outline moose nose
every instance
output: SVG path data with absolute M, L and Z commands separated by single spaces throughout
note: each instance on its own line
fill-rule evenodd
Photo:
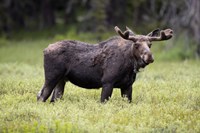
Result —
M 154 59 L 152 55 L 149 55 L 148 63 L 149 61 L 149 63 L 153 63 L 154 61 Z

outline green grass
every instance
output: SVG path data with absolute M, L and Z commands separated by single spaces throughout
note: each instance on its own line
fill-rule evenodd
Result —
M 135 132 L 200 132 L 200 62 L 192 60 L 184 61 L 157 61 L 158 55 L 156 53 L 155 62 L 143 70 L 138 74 L 136 82 L 133 85 L 133 102 L 128 104 L 127 99 L 120 98 L 120 90 L 115 89 L 112 98 L 106 104 L 102 104 L 99 102 L 101 90 L 88 90 L 80 88 L 69 83 L 66 84 L 63 100 L 60 100 L 53 104 L 50 104 L 48 100 L 46 103 L 38 103 L 36 100 L 36 95 L 43 85 L 44 80 L 42 63 L 43 65 L 43 57 L 42 52 L 44 47 L 53 42 L 52 40 L 40 40 L 30 41 L 10 41 L 0 44 L 0 132 L 54 132 L 58 133 L 63 132 L 128 132 L 126 133 Z

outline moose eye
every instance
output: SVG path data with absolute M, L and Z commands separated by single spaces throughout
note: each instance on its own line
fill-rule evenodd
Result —
M 136 43 L 135 42 L 134 46 L 137 50 L 138 49 L 140 44 Z

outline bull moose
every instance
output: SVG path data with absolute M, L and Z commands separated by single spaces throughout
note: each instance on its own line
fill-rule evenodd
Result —
M 127 97 L 130 102 L 132 99 L 132 85 L 135 81 L 136 75 L 140 68 L 143 68 L 149 64 L 154 62 L 153 56 L 150 50 L 152 41 L 159 41 L 166 40 L 170 39 L 173 35 L 173 31 L 170 29 L 163 30 L 157 29 L 153 31 L 146 35 L 137 35 L 126 26 L 126 31 L 122 32 L 116 25 L 114 30 L 121 36 L 115 36 L 105 41 L 92 45 L 84 42 L 68 40 L 64 41 L 60 41 L 49 45 L 44 51 L 44 62 L 45 82 L 42 89 L 39 92 L 37 96 L 37 100 L 45 102 L 53 91 L 51 102 L 53 102 L 57 99 L 62 97 L 64 92 L 65 83 L 69 81 L 77 86 L 89 89 L 102 88 L 101 97 L 100 101 L 103 102 L 108 101 L 112 94 L 113 88 L 121 88 L 121 97 Z

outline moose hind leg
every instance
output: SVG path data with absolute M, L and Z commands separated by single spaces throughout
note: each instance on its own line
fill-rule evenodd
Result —
M 65 73 L 65 66 L 62 62 L 58 60 L 58 56 L 56 54 L 52 49 L 48 48 L 44 50 L 44 66 L 45 78 L 45 82 L 43 87 L 41 91 L 38 93 L 37 98 L 38 101 L 42 101 L 45 102 L 51 94 L 53 90 L 60 80 L 64 77 Z
M 66 82 L 65 83 L 64 79 L 61 79 L 58 83 L 54 89 L 53 94 L 51 99 L 51 103 L 52 102 L 56 101 L 56 99 L 61 99 L 64 93 L 64 89 Z
M 61 79 L 62 79 L 65 72 L 64 70 L 65 70 L 64 68 L 60 67 L 56 67 L 50 64 L 51 65 L 46 66 L 48 65 L 43 66 L 45 67 L 45 82 L 43 87 L 39 93 L 38 92 L 37 99 L 38 101 L 42 101 L 45 102 L 51 94 L 53 90 Z
M 56 78 L 55 80 L 45 81 L 45 83 L 43 87 L 39 92 L 37 96 L 37 100 L 40 101 L 45 102 L 51 94 L 54 88 L 58 82 L 57 80 L 56 82 Z

